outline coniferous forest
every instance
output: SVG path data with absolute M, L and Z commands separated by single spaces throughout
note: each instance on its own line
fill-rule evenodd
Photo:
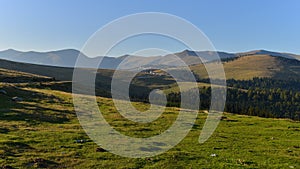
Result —
M 294 79 L 288 80 L 279 80 L 268 78 L 254 78 L 251 80 L 235 80 L 233 79 L 227 80 L 227 93 L 225 111 L 231 113 L 248 115 L 255 116 L 275 118 L 289 118 L 295 120 L 300 120 L 300 91 L 299 93 L 300 86 L 300 82 Z M 211 87 L 202 87 L 199 89 L 200 95 L 201 109 L 208 109 L 210 105 L 211 91 Z M 170 93 L 167 97 L 169 106 L 180 106 L 180 92 Z M 209 82 L 209 79 L 203 79 L 198 82 Z M 195 95 L 190 97 L 199 97 L 196 93 Z

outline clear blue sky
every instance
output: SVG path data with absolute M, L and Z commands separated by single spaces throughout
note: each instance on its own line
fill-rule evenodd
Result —
M 43 51 L 71 48 L 80 49 L 86 40 L 98 29 L 109 22 L 122 16 L 142 12 L 164 12 L 179 16 L 193 23 L 205 33 L 213 43 L 217 50 L 232 52 L 246 51 L 256 49 L 262 49 L 300 54 L 300 1 L 296 0 L 290 0 L 286 1 L 278 0 L 253 0 L 249 1 L 239 0 L 203 0 L 199 1 L 193 0 L 180 1 L 176 0 L 169 1 L 159 0 L 103 0 L 98 2 L 90 0 L 85 1 L 75 0 L 0 0 L 0 50 L 11 48 L 24 51 L 32 50 Z

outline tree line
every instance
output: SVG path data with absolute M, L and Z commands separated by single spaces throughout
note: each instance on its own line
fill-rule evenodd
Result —
M 235 80 L 233 79 L 227 80 L 227 90 L 225 110 L 224 111 L 237 114 L 242 114 L 246 115 L 255 116 L 275 118 L 289 118 L 295 120 L 300 120 L 300 85 L 299 81 L 295 80 L 279 80 L 268 78 L 255 78 L 251 80 Z M 200 96 L 200 109 L 207 109 L 210 107 L 211 93 L 211 87 L 200 87 L 199 90 L 199 94 L 190 94 L 191 99 L 195 98 Z M 167 95 L 168 106 L 175 106 L 180 107 L 180 99 L 181 95 L 180 91 L 175 93 L 171 93 Z M 201 82 L 208 82 L 207 79 L 202 79 Z

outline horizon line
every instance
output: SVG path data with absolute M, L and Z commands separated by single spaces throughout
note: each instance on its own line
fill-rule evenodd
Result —
M 171 54 L 180 53 L 185 51 L 198 52 L 221 52 L 231 54 L 238 54 L 251 52 L 258 51 L 263 51 L 279 53 L 284 54 L 300 55 L 300 54 L 295 53 L 293 52 L 277 51 L 266 49 L 262 49 L 262 48 L 260 49 L 251 49 L 244 51 L 235 52 L 231 52 L 223 50 L 214 50 L 216 51 L 208 50 L 194 50 L 186 49 L 178 51 L 172 52 L 167 53 L 163 55 L 146 55 L 148 56 L 140 55 L 136 55 L 128 54 L 128 53 L 117 56 L 111 56 L 109 55 L 103 57 L 115 57 L 116 58 L 128 55 L 136 56 L 147 57 L 163 56 Z M 12 48 L 8 48 L 6 49 L 0 49 L 0 52 L 3 52 L 11 50 L 13 51 L 25 53 L 33 52 L 40 53 L 48 53 L 61 51 L 74 50 L 78 52 L 80 52 L 85 55 L 85 56 L 94 58 L 97 57 L 102 57 L 104 56 L 90 56 L 84 53 L 80 50 L 76 48 L 62 48 L 56 49 L 42 50 L 21 50 Z

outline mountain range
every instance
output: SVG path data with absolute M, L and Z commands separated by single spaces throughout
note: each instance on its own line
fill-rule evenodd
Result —
M 285 80 L 290 79 L 300 79 L 300 66 L 299 55 L 272 52 L 263 50 L 258 50 L 241 53 L 234 53 L 218 52 L 218 54 L 222 59 L 226 77 L 228 79 L 237 79 L 242 80 L 251 79 L 255 77 L 268 77 Z M 52 77 L 58 80 L 72 80 L 73 68 L 79 53 L 77 50 L 65 50 L 41 53 L 39 52 L 21 52 L 13 50 L 7 50 L 0 53 L 0 68 L 50 77 Z M 122 68 L 135 70 L 141 68 L 137 65 L 144 63 L 149 64 L 143 66 L 143 69 L 156 68 L 160 68 L 162 67 L 174 71 L 181 71 L 180 64 L 176 66 L 178 60 L 174 59 L 176 56 L 182 59 L 187 64 L 188 64 L 192 72 L 200 78 L 208 78 L 205 66 L 198 57 L 198 55 L 207 60 L 216 53 L 210 52 L 196 52 L 186 50 L 178 53 L 161 56 L 144 57 L 140 56 L 125 55 L 120 57 L 104 57 L 99 69 L 98 74 L 103 79 L 109 79 L 112 75 L 115 68 L 122 62 Z M 84 55 L 87 64 L 98 60 L 102 57 L 90 58 Z M 207 64 L 214 64 L 214 62 L 206 63 Z
M 89 63 L 93 63 L 102 59 L 102 61 L 98 68 L 107 69 L 127 69 L 125 70 L 135 69 L 152 68 L 175 67 L 182 66 L 183 62 L 188 65 L 192 65 L 199 64 L 205 62 L 214 61 L 217 55 L 223 60 L 233 59 L 244 56 L 255 55 L 265 55 L 282 57 L 290 59 L 300 59 L 300 56 L 295 54 L 275 52 L 263 50 L 258 50 L 240 53 L 215 52 L 209 51 L 196 51 L 184 50 L 184 51 L 172 54 L 168 54 L 163 56 L 151 56 L 147 57 L 130 55 L 125 55 L 117 57 L 99 56 L 93 57 L 89 57 L 85 55 L 79 51 L 74 49 L 69 49 L 53 51 L 45 52 L 34 52 L 36 51 L 23 52 L 11 49 L 9 49 L 4 51 L 0 51 L 0 59 L 2 59 L 19 62 L 35 64 L 52 66 L 65 67 L 74 67 L 77 59 L 79 55 L 82 55 L 84 59 L 86 67 L 88 67 Z M 198 56 L 202 57 L 200 60 Z

